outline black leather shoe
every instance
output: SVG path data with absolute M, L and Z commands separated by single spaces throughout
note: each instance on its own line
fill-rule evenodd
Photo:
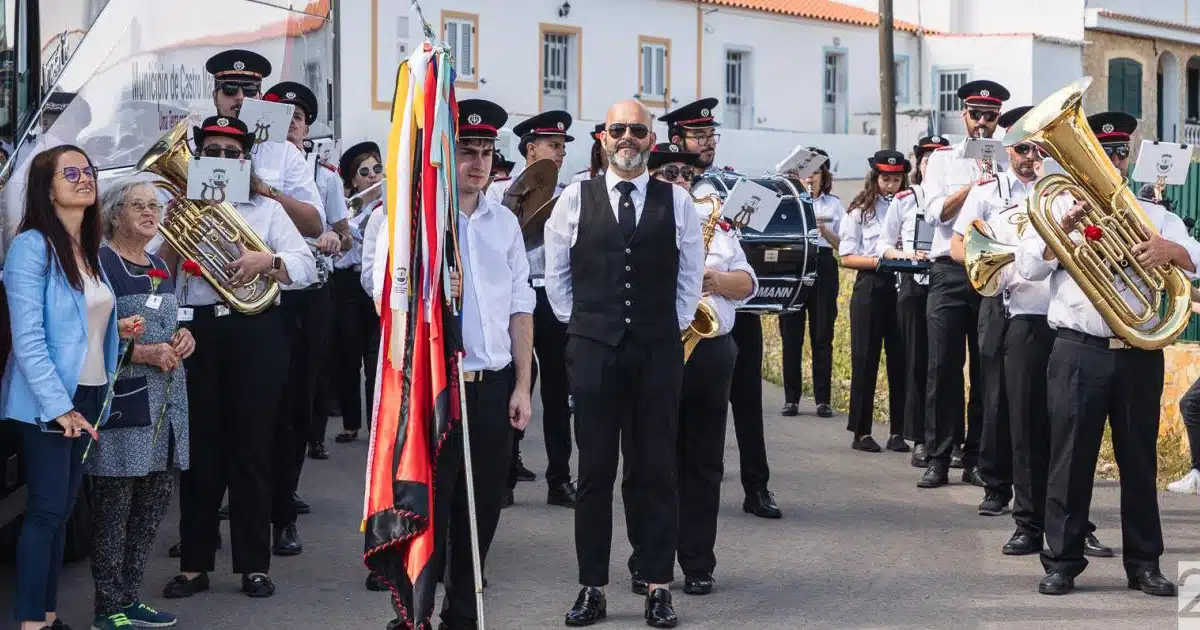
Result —
M 962 475 L 962 479 L 963 483 L 967 483 L 979 487 L 985 487 L 986 485 L 983 480 L 977 466 L 972 466 L 968 468 L 964 468 Z
M 949 467 L 952 468 L 964 468 L 964 455 L 962 447 L 957 445 L 953 447 Z
M 575 603 L 565 616 L 565 622 L 567 626 L 577 627 L 593 625 L 596 621 L 606 618 L 606 602 L 604 594 L 596 587 L 583 587 L 580 592 Z
M 926 468 L 928 465 L 928 454 L 927 449 L 924 443 L 917 443 L 913 448 L 910 464 L 914 467 L 919 468 Z
M 303 548 L 298 536 L 297 528 L 295 523 L 291 523 L 281 527 L 276 527 L 274 533 L 273 554 L 279 556 L 294 556 L 302 553 Z
M 311 511 L 311 506 L 298 495 L 298 493 L 293 493 L 293 501 L 297 514 L 309 514 Z
M 747 494 L 743 504 L 743 512 L 750 513 L 761 518 L 778 519 L 782 517 L 782 513 L 775 502 L 772 493 L 764 489 Z
M 526 468 L 518 452 L 515 464 L 516 474 L 518 481 L 526 482 L 535 481 L 537 478 L 536 474 Z
M 706 595 L 712 593 L 714 586 L 714 581 L 711 575 L 703 575 L 701 576 L 685 576 L 684 593 L 690 595 Z
M 631 593 L 638 595 L 646 595 L 648 591 L 648 582 L 644 579 L 640 573 L 636 572 L 631 575 Z
M 785 403 L 782 407 L 780 413 L 781 416 L 798 416 L 798 403 Z
M 829 418 L 833 416 L 833 411 L 831 406 L 827 403 L 819 403 L 816 408 L 816 412 L 818 416 L 822 418 Z
M 1043 547 L 1043 541 L 1041 537 L 1021 532 L 1016 532 L 1002 548 L 1002 554 L 1012 556 L 1032 555 L 1040 552 Z
M 1038 592 L 1045 595 L 1064 595 L 1069 593 L 1074 587 L 1074 582 L 1072 577 L 1063 572 L 1057 571 L 1053 571 L 1045 576 L 1039 583 L 1038 588 Z
M 889 451 L 902 453 L 911 451 L 910 448 L 902 436 L 896 435 L 891 435 L 886 443 L 886 447 Z
M 1003 514 L 1007 511 L 1010 498 L 1008 495 L 998 490 L 985 490 L 985 494 L 983 500 L 977 509 L 977 514 L 988 516 L 998 516 Z
M 182 575 L 177 575 L 163 588 L 163 596 L 168 599 L 187 598 L 201 592 L 206 591 L 211 587 L 207 573 L 202 573 L 195 578 L 189 579 Z
M 948 473 L 943 464 L 931 462 L 927 467 L 925 472 L 916 485 L 920 488 L 937 488 L 948 484 Z
M 663 588 L 656 588 L 646 596 L 645 613 L 646 625 L 658 628 L 675 628 L 678 623 L 678 618 L 673 609 L 670 590 Z
M 857 436 L 852 441 L 851 448 L 859 451 L 871 453 L 878 453 L 882 450 L 878 444 L 874 441 L 872 436 L 868 435 L 863 436 Z
M 1112 557 L 1115 555 L 1112 548 L 1102 544 L 1093 533 L 1086 534 L 1084 552 L 1085 556 L 1100 557 Z
M 275 592 L 275 586 L 268 576 L 260 573 L 254 574 L 244 574 L 242 577 L 242 586 L 241 591 L 252 598 L 262 598 L 271 597 Z
M 515 501 L 514 493 L 512 489 L 507 489 L 503 497 L 501 505 L 502 509 L 510 507 L 514 505 Z
M 324 443 L 322 442 L 311 442 L 308 447 L 308 457 L 313 459 L 322 460 L 329 459 L 329 455 Z
M 365 586 L 369 591 L 378 592 L 385 592 L 389 590 L 386 583 L 382 577 L 374 573 L 369 573 L 366 579 Z
M 1177 595 L 1177 586 L 1165 577 L 1159 569 L 1139 569 L 1136 574 L 1128 578 L 1128 588 L 1141 591 L 1149 595 L 1165 597 L 1172 597 Z
M 565 481 L 549 485 L 547 499 L 547 504 L 570 508 L 574 508 L 577 500 L 577 492 L 574 484 L 569 481 Z

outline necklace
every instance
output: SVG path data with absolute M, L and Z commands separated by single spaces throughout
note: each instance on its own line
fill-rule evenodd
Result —
M 131 250 L 127 249 L 125 245 L 115 240 L 111 240 L 109 244 L 112 249 L 120 256 L 124 259 L 139 265 L 150 265 L 152 262 L 144 250 L 135 248 Z

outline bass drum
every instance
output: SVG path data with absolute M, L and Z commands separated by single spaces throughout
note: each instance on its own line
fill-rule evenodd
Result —
M 780 202 L 773 217 L 762 232 L 746 227 L 741 228 L 737 234 L 748 261 L 758 277 L 758 292 L 738 311 L 758 313 L 779 313 L 799 310 L 804 304 L 816 280 L 818 241 L 817 222 L 811 199 L 799 181 L 780 176 L 750 178 L 726 171 L 704 173 L 693 182 L 691 194 L 698 199 L 713 193 L 725 202 L 739 181 L 746 179 L 772 190 L 779 198 Z

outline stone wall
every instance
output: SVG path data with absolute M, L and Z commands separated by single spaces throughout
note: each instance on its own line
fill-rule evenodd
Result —
M 1177 454 L 1185 458 L 1190 462 L 1190 452 L 1179 408 L 1179 400 L 1196 380 L 1200 378 L 1200 344 L 1190 343 L 1178 343 L 1165 349 L 1164 354 L 1165 372 L 1161 419 L 1159 431 L 1161 445 L 1165 446 L 1169 444 L 1177 450 Z M 1172 457 L 1171 453 L 1160 452 L 1160 459 Z

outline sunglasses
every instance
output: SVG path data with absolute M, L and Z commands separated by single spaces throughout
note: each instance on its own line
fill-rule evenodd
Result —
M 248 82 L 232 82 L 228 81 L 219 83 L 219 87 L 223 94 L 227 96 L 236 96 L 240 92 L 245 96 L 249 98 L 254 98 L 259 94 L 260 86 L 258 83 Z
M 139 213 L 145 214 L 148 213 L 156 214 L 160 213 L 163 208 L 162 204 L 155 202 L 147 202 L 140 200 L 129 202 L 123 202 L 119 205 L 130 208 Z
M 85 173 L 90 179 L 95 180 L 97 176 L 98 170 L 95 166 L 81 167 L 65 167 L 59 171 L 67 182 L 72 183 L 78 183 Z
M 993 122 L 997 120 L 1000 112 L 992 110 L 986 110 L 968 109 L 968 115 L 973 121 L 978 122 L 981 118 L 987 122 Z
M 646 138 L 650 131 L 646 125 L 640 124 L 634 124 L 614 123 L 607 128 L 607 133 L 611 138 L 618 139 L 624 136 L 627 130 L 632 133 L 635 138 L 640 140 Z
M 656 175 L 663 179 L 672 181 L 681 179 L 687 181 L 693 180 L 694 172 L 692 167 L 687 166 L 667 165 L 657 171 Z
M 1130 153 L 1130 148 L 1126 145 L 1108 145 L 1103 147 L 1103 149 L 1106 155 L 1111 158 L 1115 156 L 1120 159 L 1125 159 L 1129 157 Z
M 361 177 L 368 177 L 372 172 L 376 174 L 382 174 L 384 169 L 384 168 L 381 164 L 377 164 L 373 167 L 367 167 L 363 166 L 358 169 L 358 175 Z
M 1030 151 L 1036 151 L 1036 155 L 1041 159 L 1047 158 L 1048 154 L 1040 148 L 1028 143 L 1023 143 L 1013 146 L 1013 150 L 1020 156 L 1024 156 L 1030 153 Z
M 222 157 L 230 159 L 239 159 L 243 157 L 245 153 L 243 149 L 237 148 L 225 148 L 213 146 L 211 147 L 206 147 L 202 150 L 202 154 L 206 157 L 218 158 Z

